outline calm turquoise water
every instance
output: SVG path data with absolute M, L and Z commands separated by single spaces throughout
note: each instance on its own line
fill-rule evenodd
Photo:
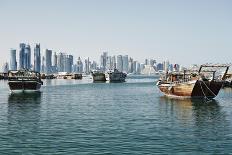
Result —
M 200 100 L 183 100 L 169 99 L 161 96 L 154 83 L 155 79 L 147 78 L 129 78 L 126 83 L 92 83 L 91 79 L 81 80 L 47 80 L 42 88 L 40 93 L 12 94 L 8 91 L 7 82 L 0 81 L 0 154 L 108 154 L 153 154 L 157 153 L 168 154 L 218 154 L 222 153 L 227 154 L 232 153 L 232 89 L 223 89 L 215 100 L 207 103 Z

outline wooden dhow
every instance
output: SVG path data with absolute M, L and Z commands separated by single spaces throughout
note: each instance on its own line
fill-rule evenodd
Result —
M 156 85 L 157 85 L 161 92 L 162 92 L 167 96 L 171 97 L 192 98 L 213 98 L 217 96 L 219 92 L 223 85 L 227 73 L 229 69 L 229 65 L 201 65 L 198 71 L 192 71 L 194 70 L 188 71 L 186 70 L 182 72 L 174 72 L 168 73 L 158 81 Z M 224 70 L 222 74 L 217 72 L 219 70 L 221 71 L 223 68 Z
M 42 87 L 40 86 L 43 85 L 43 81 L 42 83 L 40 73 L 34 71 L 24 70 L 16 70 L 14 71 L 12 70 L 8 72 L 8 84 L 11 91 L 20 90 L 24 91 L 27 90 L 33 90 L 33 91 L 38 90 Z

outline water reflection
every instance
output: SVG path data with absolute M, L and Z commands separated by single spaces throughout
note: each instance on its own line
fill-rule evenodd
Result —
M 11 124 L 17 125 L 18 122 L 20 127 L 20 124 L 25 123 L 28 121 L 33 121 L 38 122 L 38 121 L 40 117 L 40 106 L 42 93 L 40 92 L 35 92 L 27 93 L 24 92 L 20 93 L 11 93 L 8 98 L 8 123 Z
M 229 131 L 229 123 L 227 119 L 226 121 L 226 113 L 220 105 L 218 101 L 216 100 L 212 100 L 208 102 L 204 100 L 200 99 L 172 99 L 165 97 L 160 97 L 160 105 L 164 107 L 162 109 L 166 108 L 166 115 L 174 117 L 176 119 L 181 120 L 181 123 L 185 123 L 189 126 L 193 126 L 194 132 L 196 136 L 207 137 L 205 136 L 210 136 L 224 138 L 226 138 L 220 134 L 226 134 L 226 131 L 230 132 Z

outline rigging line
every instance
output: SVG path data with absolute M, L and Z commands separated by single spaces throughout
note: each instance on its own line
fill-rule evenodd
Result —
M 202 81 L 207 88 L 214 96 L 214 97 L 218 96 L 213 93 L 215 92 L 211 92 L 213 91 L 206 85 L 204 81 Z
M 200 81 L 200 83 L 201 89 L 204 96 L 206 100 L 211 101 L 209 98 L 208 99 L 204 92 L 202 86 Z

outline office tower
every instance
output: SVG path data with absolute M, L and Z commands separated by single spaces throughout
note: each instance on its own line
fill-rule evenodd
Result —
M 91 65 L 90 69 L 93 70 L 97 70 L 97 64 L 94 60 L 91 64 Z
M 162 63 L 158 63 L 157 66 L 157 71 L 163 71 L 164 69 L 164 67 Z
M 24 69 L 26 69 L 30 70 L 31 68 L 31 49 L 29 44 L 25 46 L 24 61 Z
M 85 58 L 85 62 L 84 71 L 87 75 L 88 74 L 90 73 L 90 65 L 89 56 L 86 60 Z
M 116 57 L 114 56 L 110 59 L 112 59 L 112 69 L 115 69 L 116 67 L 116 63 L 117 65 L 116 61 Z
M 128 66 L 129 64 L 128 59 L 128 55 L 124 55 L 122 58 L 123 62 L 123 72 L 128 73 Z
M 34 71 L 39 72 L 41 71 L 41 57 L 40 48 L 40 44 L 36 44 L 34 50 Z
M 16 50 L 15 49 L 11 49 L 10 52 L 10 70 L 17 70 L 17 66 L 16 57 Z
M 136 74 L 136 67 L 137 61 L 133 61 L 133 72 L 132 73 Z
M 25 53 L 25 46 L 27 46 L 23 43 L 20 43 L 19 57 L 19 69 L 24 69 L 24 65 Z
M 100 66 L 101 70 L 106 71 L 106 63 L 108 55 L 108 53 L 107 52 L 103 52 L 103 53 L 100 58 Z
M 106 61 L 106 70 L 112 69 L 110 68 L 112 67 L 111 64 L 112 64 L 111 60 L 111 56 L 107 56 Z
M 148 59 L 145 59 L 145 65 L 148 65 Z
M 156 60 L 152 59 L 149 60 L 149 65 L 154 66 L 156 64 Z
M 140 64 L 139 62 L 136 62 L 136 74 L 140 74 L 141 73 L 141 69 Z
M 64 71 L 70 73 L 72 72 L 73 62 L 73 56 L 71 55 L 65 55 L 64 58 Z
M 145 64 L 143 63 L 141 63 L 140 66 L 141 71 L 145 68 Z
M 52 58 L 53 56 L 52 62 L 52 66 L 57 67 L 57 56 L 56 52 L 54 52 Z
M 3 74 L 4 73 L 8 73 L 9 69 L 9 65 L 8 62 L 5 62 L 2 67 Z
M 128 69 L 128 73 L 133 73 L 133 58 L 130 57 L 129 60 Z
M 52 72 L 52 50 L 50 50 L 46 49 L 45 52 L 45 73 L 47 74 L 51 74 Z
M 167 72 L 169 71 L 169 61 L 167 59 L 164 63 L 164 71 Z
M 82 73 L 83 71 L 83 64 L 80 57 L 79 56 L 77 61 L 76 68 L 76 72 L 78 73 Z
M 64 72 L 64 61 L 63 61 L 65 54 L 63 53 L 59 53 L 57 56 L 57 66 L 58 72 Z
M 117 68 L 121 73 L 123 70 L 123 62 L 122 55 L 118 55 L 117 58 Z

